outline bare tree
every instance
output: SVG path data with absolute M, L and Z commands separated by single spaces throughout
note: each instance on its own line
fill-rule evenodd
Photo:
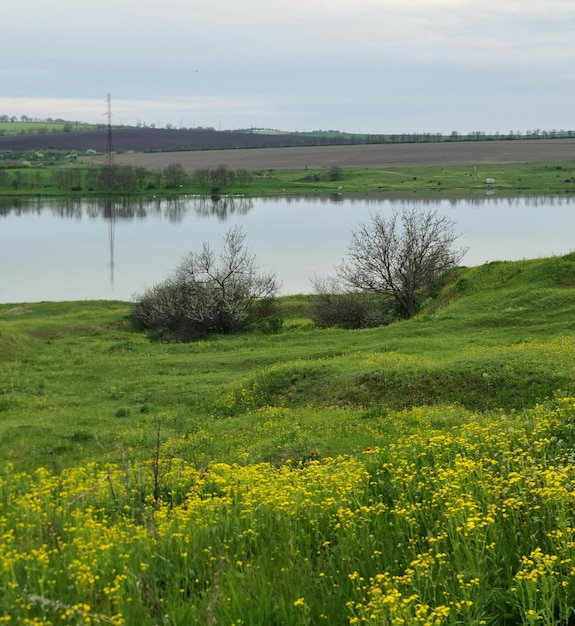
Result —
M 186 340 L 212 333 L 232 333 L 242 329 L 259 314 L 270 315 L 279 286 L 274 275 L 261 273 L 254 256 L 245 245 L 245 236 L 240 227 L 234 227 L 225 235 L 222 249 L 218 255 L 205 242 L 201 251 L 188 253 L 176 270 L 174 276 L 163 283 L 152 288 L 137 298 L 131 313 L 132 319 L 138 324 L 150 329 L 166 332 L 178 340 Z
M 348 248 L 348 257 L 338 269 L 341 280 L 352 289 L 368 292 L 389 295 L 394 298 L 402 315 L 409 318 L 418 310 L 418 295 L 424 290 L 434 287 L 442 275 L 460 262 L 466 250 L 454 248 L 454 242 L 460 235 L 454 231 L 455 222 L 433 211 L 423 211 L 416 209 L 405 209 L 400 212 L 394 212 L 389 218 L 373 212 L 369 223 L 364 224 L 352 233 L 352 240 Z

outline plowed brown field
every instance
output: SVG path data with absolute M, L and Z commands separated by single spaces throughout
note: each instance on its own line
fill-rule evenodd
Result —
M 335 165 L 347 168 L 378 168 L 398 166 L 412 166 L 536 162 L 575 160 L 575 139 L 555 139 L 551 140 L 521 140 L 399 144 L 383 144 L 262 148 L 122 154 L 115 155 L 115 162 L 119 164 L 141 166 L 152 169 L 161 169 L 172 163 L 180 163 L 185 170 L 192 171 L 199 168 L 211 168 L 224 165 L 231 169 L 259 170 L 264 169 L 315 169 L 328 168 Z M 102 161 L 104 158 L 94 157 L 93 161 Z

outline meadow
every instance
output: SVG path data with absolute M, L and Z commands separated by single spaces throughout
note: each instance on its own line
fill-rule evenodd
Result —
M 240 195 L 250 197 L 341 194 L 406 195 L 459 197 L 495 193 L 499 196 L 529 194 L 575 194 L 575 160 L 513 163 L 494 163 L 447 165 L 412 165 L 368 168 L 364 167 L 291 167 L 244 169 L 231 169 L 225 165 L 184 170 L 175 177 L 167 174 L 167 167 L 194 157 L 200 162 L 203 153 L 188 152 L 180 154 L 122 155 L 115 160 L 134 163 L 130 165 L 117 164 L 115 194 L 179 196 L 183 194 L 203 194 Z M 49 150 L 43 153 L 43 161 L 39 161 L 34 155 L 25 153 L 22 160 L 0 162 L 0 196 L 22 196 L 101 195 L 104 191 L 99 166 L 79 157 L 67 162 L 68 152 Z M 213 151 L 217 159 L 232 160 L 235 151 Z M 267 149 L 267 153 L 282 152 L 289 149 Z M 149 169 L 136 165 L 145 159 Z M 485 183 L 486 179 L 493 179 L 495 183 Z
M 0 305 L 0 624 L 214 625 L 409 624 L 573 624 L 575 617 L 575 317 L 575 254 L 560 257 L 496 263 L 457 270 L 417 318 L 374 329 L 351 331 L 315 328 L 309 318 L 309 296 L 290 296 L 278 300 L 284 323 L 277 333 L 218 337 L 189 344 L 158 343 L 129 326 L 128 303 L 94 301 Z

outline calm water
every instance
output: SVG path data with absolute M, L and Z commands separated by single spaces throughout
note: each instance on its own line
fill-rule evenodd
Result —
M 343 258 L 353 229 L 369 219 L 370 212 L 389 212 L 405 206 L 433 209 L 454 219 L 461 234 L 458 244 L 469 249 L 462 262 L 469 266 L 496 260 L 512 260 L 564 254 L 575 249 L 575 197 L 481 198 L 470 200 L 414 200 L 336 196 L 328 198 L 266 199 L 223 198 L 218 203 L 206 198 L 153 199 L 108 202 L 94 199 L 72 200 L 0 200 L 0 302 L 30 302 L 48 300 L 116 299 L 130 300 L 134 294 L 166 278 L 188 250 L 199 250 L 205 241 L 218 251 L 223 236 L 232 225 L 240 225 L 246 235 L 246 243 L 264 270 L 275 273 L 282 285 L 281 294 L 311 293 L 310 277 L 330 275 Z

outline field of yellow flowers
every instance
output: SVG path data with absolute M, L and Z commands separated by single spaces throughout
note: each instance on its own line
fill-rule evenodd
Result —
M 575 597 L 575 467 L 572 463 L 574 436 L 575 398 L 559 398 L 553 405 L 539 406 L 520 414 L 485 417 L 448 406 L 412 409 L 397 417 L 411 420 L 415 432 L 383 448 L 365 449 L 360 455 L 292 461 L 280 465 L 212 463 L 202 469 L 160 450 L 159 459 L 122 465 L 91 463 L 55 474 L 44 469 L 23 473 L 7 468 L 0 483 L 2 505 L 0 555 L 2 623 L 27 624 L 541 624 L 571 624 Z M 448 428 L 434 427 L 447 412 L 456 413 L 461 424 Z
M 451 294 L 444 308 L 412 321 L 373 331 L 317 331 L 299 320 L 276 336 L 221 339 L 185 346 L 153 345 L 125 325 L 121 302 L 0 307 L 1 333 L 0 433 L 4 462 L 0 476 L 0 625 L 253 625 L 567 625 L 575 623 L 575 390 L 569 387 L 575 360 L 575 258 L 542 267 L 546 261 L 499 267 L 497 288 L 484 287 L 485 273 L 473 269 Z

